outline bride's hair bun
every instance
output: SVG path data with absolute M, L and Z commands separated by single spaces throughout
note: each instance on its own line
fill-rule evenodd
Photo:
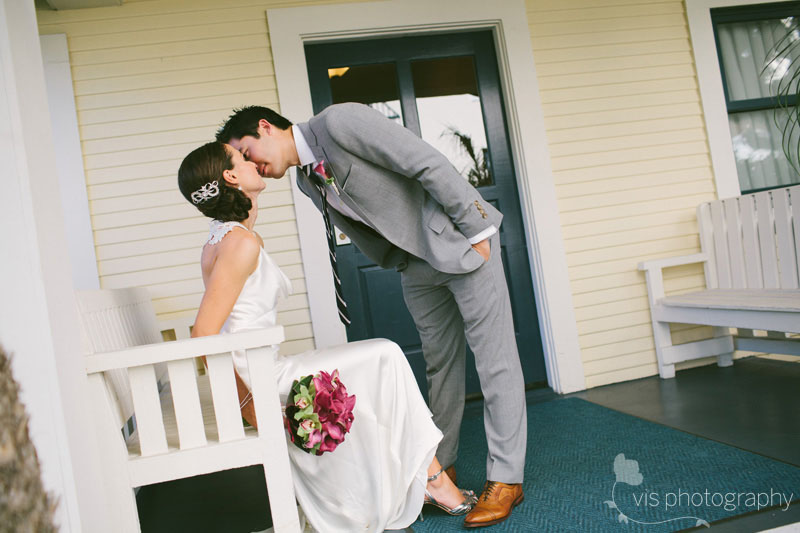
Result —
M 178 171 L 178 185 L 183 196 L 206 216 L 223 222 L 232 221 L 241 222 L 248 218 L 249 212 L 252 207 L 252 202 L 244 193 L 226 182 L 223 177 L 223 171 L 233 169 L 232 157 L 227 151 L 224 144 L 217 142 L 211 142 L 196 149 L 185 157 Z

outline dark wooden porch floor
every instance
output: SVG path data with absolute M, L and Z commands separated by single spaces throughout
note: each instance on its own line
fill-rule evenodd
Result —
M 723 368 L 712 365 L 677 372 L 675 379 L 663 380 L 657 376 L 590 389 L 572 395 L 612 409 L 791 464 L 800 467 L 800 363 L 779 361 L 756 357 L 735 360 L 734 366 Z M 800 505 L 798 501 L 786 511 L 763 511 L 712 524 L 712 531 L 719 533 L 734 532 L 738 533 L 762 531 L 793 523 L 793 530 L 800 531 Z

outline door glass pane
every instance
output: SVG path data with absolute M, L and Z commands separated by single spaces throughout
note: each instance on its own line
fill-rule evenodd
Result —
M 797 28 L 797 21 L 793 16 L 780 19 L 762 20 L 749 22 L 723 23 L 717 25 L 719 44 L 729 101 L 775 96 L 780 83 L 787 84 L 791 76 L 789 66 L 800 54 L 800 48 L 796 45 L 800 37 L 800 32 Z
M 413 61 L 411 67 L 422 138 L 442 152 L 462 175 L 474 186 L 492 185 L 493 181 L 491 172 L 481 105 L 472 56 Z
M 394 63 L 376 64 L 338 67 L 328 69 L 328 76 L 330 81 L 333 103 L 356 102 L 366 104 L 382 113 L 387 117 L 403 125 L 403 119 L 400 103 L 396 67 Z
M 787 161 L 782 145 L 783 133 L 775 124 L 774 110 L 770 109 L 750 112 L 735 113 L 729 114 L 729 120 L 738 175 L 742 191 L 800 183 L 800 177 Z M 787 132 L 789 145 L 796 151 L 800 140 L 796 127 L 791 133 Z M 783 112 L 779 110 L 777 119 L 780 125 Z

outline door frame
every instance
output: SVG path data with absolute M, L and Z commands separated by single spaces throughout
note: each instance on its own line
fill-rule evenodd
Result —
M 304 50 L 306 43 L 438 32 L 490 29 L 494 36 L 501 83 L 506 106 L 508 132 L 516 174 L 549 386 L 563 394 L 586 389 L 553 176 L 524 0 L 490 3 L 480 0 L 389 0 L 270 9 L 266 11 L 281 113 L 290 118 L 306 119 L 313 114 Z M 346 331 L 336 318 L 334 287 L 329 271 L 322 219 L 313 204 L 297 187 L 291 171 L 292 188 L 315 342 L 319 348 L 346 342 Z

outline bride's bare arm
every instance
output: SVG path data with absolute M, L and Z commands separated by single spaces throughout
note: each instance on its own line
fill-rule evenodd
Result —
M 218 334 L 231 311 L 248 277 L 256 268 L 260 251 L 260 244 L 256 236 L 243 230 L 234 229 L 219 242 L 213 246 L 217 247 L 215 259 L 209 273 L 204 276 L 206 289 L 201 302 L 192 332 L 192 338 Z M 250 400 L 242 409 L 242 414 L 247 421 L 255 427 L 255 413 Z M 248 389 L 237 373 L 236 381 L 240 404 L 247 399 Z

